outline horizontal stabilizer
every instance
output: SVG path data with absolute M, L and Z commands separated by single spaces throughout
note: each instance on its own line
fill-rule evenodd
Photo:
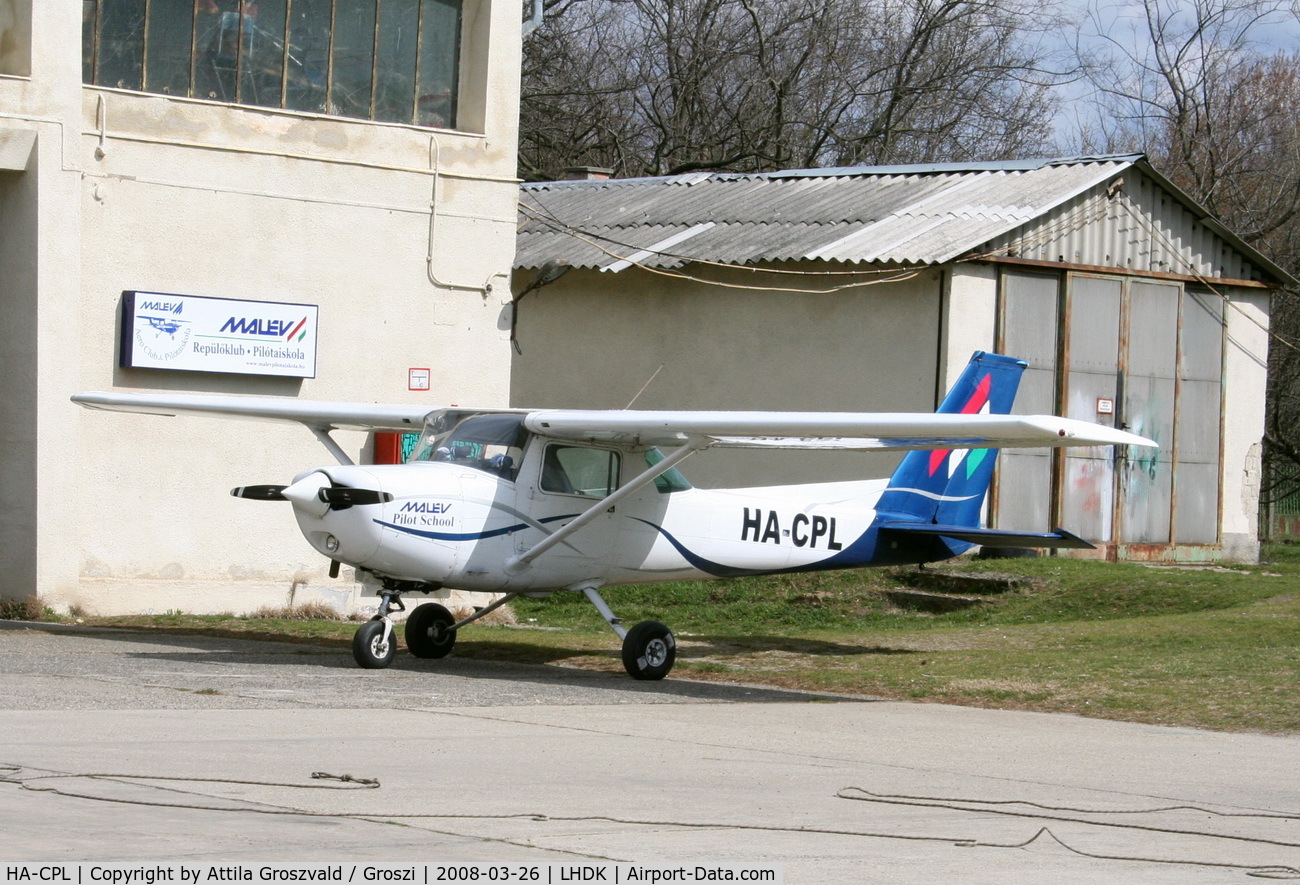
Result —
M 988 547 L 1056 548 L 1093 549 L 1095 545 L 1059 527 L 1050 533 L 1029 533 L 962 526 L 907 522 L 882 523 L 879 527 L 882 532 L 890 532 L 938 536 Z

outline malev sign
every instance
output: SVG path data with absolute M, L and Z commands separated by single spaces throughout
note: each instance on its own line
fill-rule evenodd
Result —
M 318 306 L 305 304 L 236 300 L 127 290 L 122 297 L 121 349 L 120 364 L 124 367 L 308 378 L 315 378 Z

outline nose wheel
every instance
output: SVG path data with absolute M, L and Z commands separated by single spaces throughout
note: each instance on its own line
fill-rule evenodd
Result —
M 355 661 L 361 667 L 367 669 L 383 669 L 390 665 L 396 653 L 396 641 L 391 622 L 386 618 L 377 618 L 364 623 L 354 635 L 352 646 Z
M 400 592 L 386 590 L 381 595 L 381 601 L 376 615 L 360 627 L 353 636 L 352 647 L 354 659 L 359 666 L 365 669 L 382 669 L 391 665 L 396 653 L 396 639 L 392 621 L 388 616 L 389 611 L 394 608 L 404 612 L 405 607 L 400 598 Z

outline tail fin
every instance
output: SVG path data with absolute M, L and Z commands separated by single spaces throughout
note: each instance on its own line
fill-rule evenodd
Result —
M 997 449 L 955 449 L 951 450 L 922 450 L 909 452 L 894 473 L 877 506 L 879 512 L 897 520 L 953 526 L 977 527 L 996 460 Z M 976 352 L 937 410 L 938 413 L 969 414 L 1009 414 L 1026 362 L 998 354 Z

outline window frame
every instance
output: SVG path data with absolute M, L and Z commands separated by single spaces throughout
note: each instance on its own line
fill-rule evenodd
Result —
M 466 0 L 371 0 L 370 28 L 357 30 L 351 45 L 368 49 L 368 62 L 357 69 L 358 96 L 368 92 L 363 109 L 358 103 L 348 112 L 340 112 L 340 76 L 354 60 L 340 50 L 340 18 L 349 0 L 262 0 L 263 6 L 275 6 L 265 14 L 266 29 L 257 24 L 255 0 L 199 0 L 176 13 L 172 37 L 185 28 L 188 17 L 189 46 L 174 45 L 173 60 L 185 58 L 186 64 L 171 64 L 169 82 L 151 82 L 151 69 L 167 56 L 167 45 L 154 42 L 152 32 L 163 20 L 164 0 L 83 0 L 83 84 L 234 105 L 436 129 L 457 129 L 461 110 L 461 74 Z M 220 64 L 221 39 L 229 19 L 238 25 L 233 64 Z M 295 4 L 299 12 L 328 10 L 328 23 L 307 35 L 307 25 L 319 26 L 323 20 L 294 19 Z M 103 34 L 106 22 L 123 30 L 116 40 Z M 394 67 L 393 59 L 412 64 L 410 70 Z M 436 66 L 444 76 L 432 81 L 429 72 Z M 275 99 L 251 93 L 263 86 Z M 320 56 L 312 71 L 303 58 Z M 408 44 L 412 15 L 414 19 L 414 46 Z M 178 88 L 182 68 L 186 70 L 184 88 Z M 449 20 L 450 32 L 437 24 Z M 393 47 L 384 46 L 386 40 L 400 41 Z M 121 69 L 104 69 L 110 61 Z
M 561 495 L 599 501 L 616 491 L 620 486 L 622 463 L 622 453 L 615 449 L 559 443 L 547 443 L 542 454 L 542 464 L 538 481 L 538 489 L 547 495 Z M 586 453 L 599 453 L 606 456 L 605 469 L 605 485 L 603 491 L 594 491 L 590 488 L 580 489 L 573 485 L 574 477 L 570 471 L 570 465 L 565 464 L 559 456 L 561 451 L 574 451 Z M 561 470 L 566 487 L 556 487 L 554 474 L 550 471 Z

